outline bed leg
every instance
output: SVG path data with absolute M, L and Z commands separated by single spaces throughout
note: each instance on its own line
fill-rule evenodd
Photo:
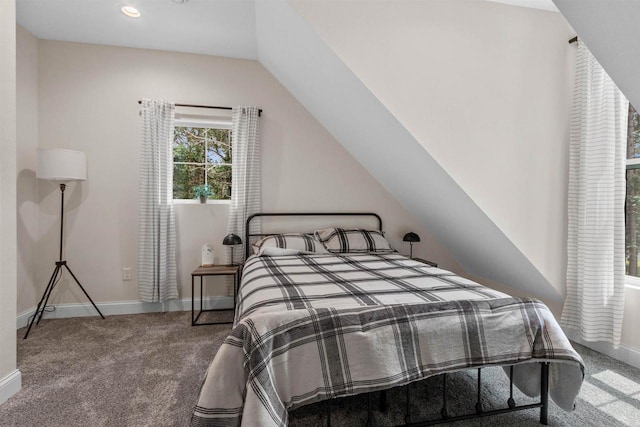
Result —
M 327 427 L 331 427 L 331 399 L 328 399 L 327 402 Z
M 410 393 L 411 383 L 410 383 L 406 385 L 406 405 L 405 424 L 408 424 L 407 425 L 411 423 L 411 419 L 410 412 L 411 408 Z
M 441 415 L 443 419 L 447 419 L 449 416 L 448 417 L 447 402 L 447 375 L 445 372 L 443 375 L 443 406 L 441 410 Z
M 386 412 L 388 407 L 387 402 L 387 390 L 383 390 L 380 392 L 379 405 L 379 410 L 382 412 Z
M 477 414 L 481 414 L 483 411 L 481 396 L 481 368 L 478 368 L 477 381 L 477 402 L 475 406 L 476 412 Z
M 542 405 L 540 409 L 540 424 L 547 425 L 548 423 L 548 391 L 549 369 L 549 362 L 541 362 L 541 403 Z
M 508 407 L 512 409 L 516 406 L 515 400 L 513 398 L 513 377 L 514 367 L 512 364 L 510 367 L 509 380 L 510 378 L 510 396 L 507 403 L 508 403 Z
M 372 410 L 371 393 L 367 393 L 367 420 L 366 425 L 367 427 L 371 427 L 372 425 Z

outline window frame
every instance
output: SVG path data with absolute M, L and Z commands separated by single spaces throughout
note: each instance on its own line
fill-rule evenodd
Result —
M 625 287 L 634 288 L 632 289 L 640 290 L 640 277 L 625 275 Z
M 232 130 L 232 122 L 230 117 L 228 121 L 217 118 L 215 119 L 202 119 L 184 118 L 176 117 L 174 121 L 174 127 L 189 127 L 198 128 L 221 129 Z M 174 204 L 187 205 L 193 204 L 201 205 L 202 203 L 197 199 L 172 199 Z M 207 199 L 206 204 L 231 204 L 232 198 L 227 199 Z M 179 162 L 177 164 L 184 164 L 207 165 L 207 163 Z M 225 163 L 221 165 L 230 165 L 233 171 L 233 161 L 229 164 Z M 172 157 L 172 168 L 176 164 Z M 173 188 L 174 182 L 172 182 L 172 194 L 173 192 Z M 231 139 L 229 144 L 232 144 Z
M 630 170 L 640 169 L 640 157 L 634 158 L 625 158 L 625 201 L 627 196 L 627 191 L 626 172 Z M 627 287 L 635 289 L 640 290 L 640 276 L 634 276 L 626 274 L 625 270 L 625 287 Z M 625 226 L 625 245 L 627 240 L 626 229 L 626 223 Z M 626 201 L 625 203 L 625 219 L 626 217 Z M 631 120 L 630 114 L 627 120 Z M 626 261 L 626 253 L 625 255 L 625 263 Z M 633 107 L 629 104 L 632 109 Z

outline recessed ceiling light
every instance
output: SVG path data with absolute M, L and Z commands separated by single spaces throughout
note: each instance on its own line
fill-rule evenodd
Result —
M 132 6 L 126 5 L 121 7 L 121 9 L 122 13 L 130 17 L 134 18 L 138 18 L 142 15 L 141 14 L 138 9 Z

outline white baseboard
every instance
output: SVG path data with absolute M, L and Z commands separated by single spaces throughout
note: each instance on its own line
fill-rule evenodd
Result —
M 106 316 L 110 315 L 133 314 L 176 311 L 191 311 L 191 298 L 177 300 L 172 300 L 162 303 L 147 303 L 139 301 L 126 301 L 106 302 L 96 303 L 101 312 Z M 68 304 L 55 304 L 55 311 L 45 313 L 42 319 L 96 316 L 98 315 L 91 303 Z M 233 297 L 229 296 L 217 296 L 203 299 L 203 308 L 208 309 L 218 308 L 219 309 L 231 309 L 233 306 Z M 21 313 L 17 316 L 17 329 L 27 326 L 29 319 L 35 312 L 36 307 Z M 200 299 L 194 300 L 196 310 L 199 310 Z
M 12 372 L 0 380 L 0 405 L 6 401 L 15 394 L 21 389 L 21 372 L 17 369 Z
M 621 361 L 637 368 L 640 368 L 640 350 L 633 347 L 622 344 L 617 348 L 614 348 L 613 345 L 607 342 L 588 342 L 583 340 L 575 330 L 565 329 L 565 333 L 569 339 L 579 344 L 604 354 L 617 360 Z

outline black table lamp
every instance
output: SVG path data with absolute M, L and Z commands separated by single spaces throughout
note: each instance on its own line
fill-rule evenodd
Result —
M 413 243 L 420 242 L 420 238 L 417 234 L 413 232 L 408 232 L 410 233 L 405 234 L 403 238 L 404 243 L 405 242 L 409 242 L 410 246 L 410 258 L 412 258 L 412 251 Z
M 234 259 L 234 252 L 233 250 L 235 245 L 239 245 L 243 243 L 242 242 L 241 238 L 237 235 L 232 233 L 233 234 L 228 234 L 223 240 L 223 245 L 228 246 L 230 246 L 231 256 L 231 266 L 235 266 Z

